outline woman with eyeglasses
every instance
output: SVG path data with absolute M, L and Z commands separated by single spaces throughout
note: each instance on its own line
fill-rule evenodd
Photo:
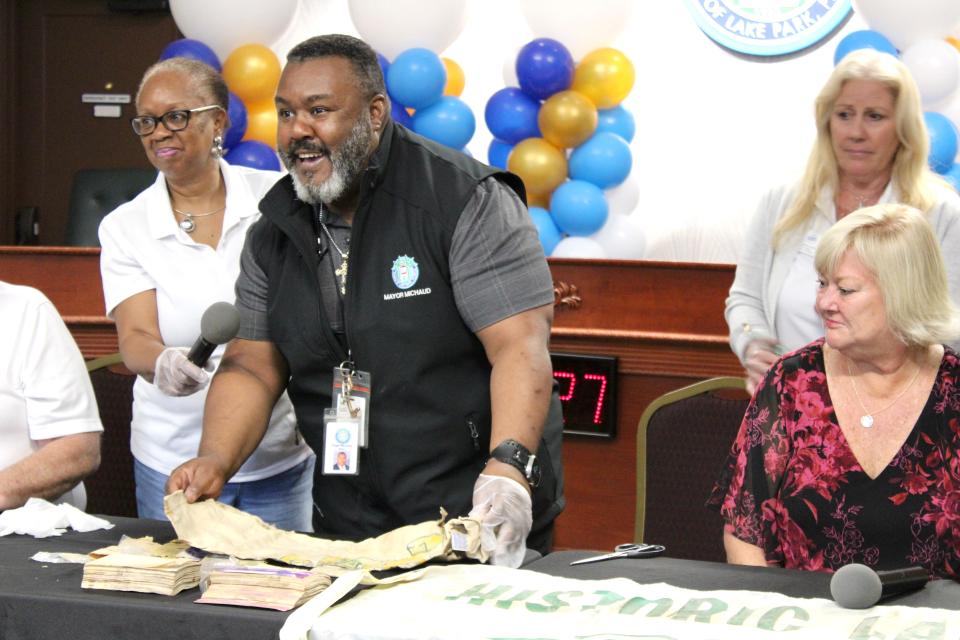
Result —
M 131 122 L 149 160 L 160 172 L 153 185 L 109 214 L 100 224 L 101 270 L 107 314 L 116 321 L 120 349 L 125 365 L 139 376 L 135 382 L 131 437 L 139 517 L 164 519 L 163 500 L 167 475 L 180 464 L 198 454 L 207 384 L 222 355 L 223 346 L 217 348 L 204 369 L 187 360 L 188 348 L 199 338 L 202 313 L 215 301 L 233 302 L 241 250 L 247 229 L 259 218 L 258 201 L 282 174 L 229 165 L 221 159 L 223 136 L 228 125 L 228 90 L 221 76 L 208 65 L 188 58 L 169 58 L 146 70 L 136 97 L 137 114 Z M 268 429 L 258 448 L 224 488 L 218 500 L 255 514 L 280 528 L 311 531 L 313 453 L 298 435 L 292 407 L 285 394 L 275 406 Z

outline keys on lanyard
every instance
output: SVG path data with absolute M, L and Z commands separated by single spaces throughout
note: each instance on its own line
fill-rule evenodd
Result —
M 570 566 L 592 563 L 621 558 L 642 558 L 651 557 L 659 555 L 665 551 L 664 545 L 637 543 L 625 543 L 616 546 L 614 552 L 589 557 L 571 562 Z

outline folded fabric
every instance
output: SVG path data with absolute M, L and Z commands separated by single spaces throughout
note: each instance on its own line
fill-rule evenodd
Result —
M 101 529 L 111 529 L 114 525 L 107 520 L 90 515 L 69 504 L 53 504 L 40 498 L 29 498 L 23 507 L 0 512 L 0 536 L 11 534 L 31 535 L 36 538 L 58 536 L 64 533 L 68 527 L 80 532 L 85 532 Z

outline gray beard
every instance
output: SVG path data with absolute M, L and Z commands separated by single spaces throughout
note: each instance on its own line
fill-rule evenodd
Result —
M 331 175 L 320 184 L 302 182 L 296 171 L 290 171 L 297 197 L 303 202 L 314 205 L 334 202 L 344 195 L 347 189 L 356 182 L 363 170 L 367 160 L 367 155 L 373 135 L 372 124 L 368 115 L 364 114 L 359 117 L 352 128 L 348 137 L 336 150 L 330 151 L 328 155 L 332 166 Z M 293 160 L 289 154 L 281 154 L 289 171 Z

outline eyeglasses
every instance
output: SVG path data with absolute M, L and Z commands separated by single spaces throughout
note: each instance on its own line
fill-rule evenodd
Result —
M 151 134 L 156 128 L 158 122 L 162 123 L 167 130 L 171 132 L 179 131 L 184 129 L 188 126 L 191 114 L 206 111 L 213 109 L 222 109 L 221 105 L 209 105 L 191 109 L 184 109 L 172 110 L 165 113 L 158 117 L 150 116 L 138 116 L 131 118 L 130 122 L 134 131 L 137 135 L 142 137 Z

